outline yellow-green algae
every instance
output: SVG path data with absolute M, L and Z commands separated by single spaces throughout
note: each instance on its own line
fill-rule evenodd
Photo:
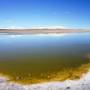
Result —
M 29 75 L 27 77 L 23 77 L 20 75 L 18 76 L 8 75 L 0 74 L 9 78 L 9 82 L 10 81 L 23 84 L 29 84 L 40 83 L 44 82 L 59 81 L 63 81 L 69 79 L 71 80 L 78 79 L 80 78 L 82 74 L 87 72 L 90 68 L 90 63 L 87 64 L 83 64 L 79 67 L 75 68 L 77 67 L 73 68 L 64 68 L 60 71 L 58 72 L 54 72 L 50 73 L 52 72 L 46 73 L 42 73 L 37 79 L 35 76 Z

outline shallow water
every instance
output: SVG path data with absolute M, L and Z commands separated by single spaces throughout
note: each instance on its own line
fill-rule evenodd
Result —
M 34 82 L 57 80 L 63 80 L 59 78 L 64 76 L 66 75 L 64 74 L 69 73 L 70 68 L 71 69 L 74 70 L 72 69 L 78 68 L 89 63 L 90 63 L 89 58 L 86 56 L 89 56 L 90 50 L 90 33 L 79 33 L 74 34 L 46 34 L 22 35 L 0 35 L 0 73 L 12 77 L 11 79 L 17 81 L 33 83 Z M 60 75 L 55 79 L 56 75 L 56 73 L 61 73 L 64 75 Z M 65 77 L 66 79 L 69 77 Z M 70 76 L 74 77 L 73 76 L 73 75 Z M 71 71 L 70 73 L 71 75 Z

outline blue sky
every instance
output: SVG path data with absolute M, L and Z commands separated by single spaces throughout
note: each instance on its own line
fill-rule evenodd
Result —
M 9 27 L 13 27 L 11 26 L 18 27 L 23 27 L 27 28 L 31 27 L 48 26 L 63 26 L 67 28 L 90 28 L 90 0 L 0 0 L 0 28 Z

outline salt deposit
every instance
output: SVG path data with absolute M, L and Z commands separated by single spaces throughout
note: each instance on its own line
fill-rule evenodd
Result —
M 61 82 L 52 82 L 39 84 L 25 85 L 23 85 L 11 82 L 8 82 L 8 79 L 3 77 L 0 77 L 0 90 L 90 90 L 90 72 L 88 72 L 88 73 L 82 76 L 81 79 L 77 80 L 68 80 Z

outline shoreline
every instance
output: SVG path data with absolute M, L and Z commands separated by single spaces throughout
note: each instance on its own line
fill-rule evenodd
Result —
M 46 78 L 42 78 L 42 77 L 38 79 L 37 77 L 32 77 L 34 76 L 28 77 L 26 78 L 22 76 L 22 77 L 19 78 L 18 74 L 16 77 L 12 75 L 4 74 L 5 73 L 1 74 L 1 76 L 6 77 L 7 77 L 7 81 L 12 82 L 18 83 L 23 85 L 32 84 L 36 84 L 41 83 L 39 84 L 46 82 L 54 82 L 52 81 L 60 82 L 58 81 L 62 82 L 68 79 L 71 80 L 79 80 L 83 74 L 86 74 L 90 68 L 90 63 L 86 64 L 82 64 L 80 67 L 74 68 L 69 69 L 71 68 L 69 68 L 65 69 L 67 68 L 63 68 L 63 70 L 58 72 L 45 74 L 46 76 L 47 74 Z
M 69 90 L 67 89 L 72 90 L 78 90 L 76 89 L 81 90 L 83 90 L 84 87 L 85 90 L 89 90 L 90 88 L 90 71 L 89 71 L 85 74 L 83 74 L 79 80 L 68 80 L 68 79 L 64 81 L 60 82 L 61 81 L 58 81 L 54 82 L 56 81 L 42 83 L 38 84 L 33 84 L 29 85 L 31 84 L 24 85 L 12 82 L 8 82 L 5 78 L 6 77 L 0 77 L 0 90 L 13 90 L 11 89 L 18 90 Z
M 89 28 L 88 30 L 82 29 L 49 29 L 45 28 L 47 29 L 0 29 L 0 33 L 14 34 L 55 34 L 68 33 L 81 33 L 90 32 Z

